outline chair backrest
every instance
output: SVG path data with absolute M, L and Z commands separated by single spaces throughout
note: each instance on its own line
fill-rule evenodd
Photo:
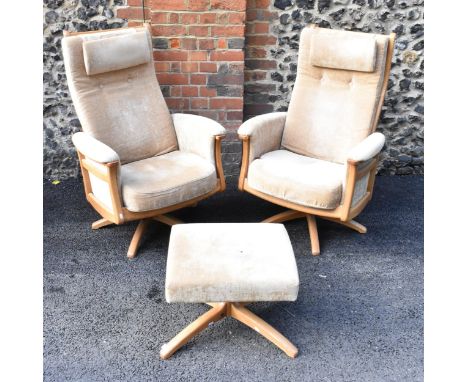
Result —
M 146 25 L 140 27 L 81 33 L 68 33 L 62 40 L 62 46 L 69 90 L 78 116 L 84 131 L 109 146 L 117 152 L 122 163 L 128 163 L 172 151 L 177 149 L 177 141 L 172 119 L 162 94 L 156 77 L 152 54 L 151 35 Z
M 375 131 L 381 109 L 390 67 L 393 44 L 393 36 L 370 34 L 326 29 L 310 25 L 301 32 L 297 75 L 287 115 L 281 146 L 299 154 L 343 164 L 350 149 Z

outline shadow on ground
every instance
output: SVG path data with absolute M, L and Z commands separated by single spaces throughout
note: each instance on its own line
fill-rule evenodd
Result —
M 255 332 L 230 319 L 212 325 L 167 361 L 158 358 L 160 346 L 207 309 L 203 304 L 166 304 L 164 297 L 164 284 L 169 228 L 155 222 L 148 231 L 136 261 L 128 262 L 125 254 L 137 223 L 91 231 L 90 224 L 99 217 L 85 201 L 80 180 L 64 181 L 58 185 L 44 184 L 44 380 L 49 381 L 372 381 L 423 381 L 423 177 L 378 177 L 373 200 L 357 220 L 368 227 L 368 234 L 362 235 L 330 222 L 318 220 L 322 254 L 318 257 L 311 257 L 306 221 L 299 220 L 286 223 L 297 259 L 300 281 L 299 296 L 297 302 L 252 304 L 251 309 L 285 334 L 299 349 L 299 357 L 292 360 Z M 282 209 L 230 187 L 229 191 L 173 214 L 187 222 L 255 222 L 281 211 Z

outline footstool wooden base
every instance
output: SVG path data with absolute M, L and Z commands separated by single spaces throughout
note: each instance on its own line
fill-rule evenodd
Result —
M 165 360 L 171 357 L 175 352 L 208 326 L 210 323 L 215 322 L 225 317 L 232 317 L 243 323 L 257 332 L 273 343 L 283 351 L 291 358 L 295 358 L 298 353 L 298 349 L 285 337 L 273 327 L 245 307 L 244 304 L 235 302 L 233 303 L 226 302 L 222 303 L 207 304 L 213 307 L 207 312 L 202 315 L 179 333 L 169 342 L 163 345 L 160 354 L 161 358 Z
M 282 224 L 260 223 L 207 223 L 203 224 L 180 224 L 172 227 L 168 252 L 165 292 L 167 303 L 181 302 L 186 303 L 207 303 L 213 308 L 202 315 L 161 348 L 160 357 L 165 360 L 211 323 L 226 317 L 231 317 L 238 320 L 258 332 L 281 349 L 289 356 L 294 358 L 298 352 L 297 348 L 279 332 L 259 317 L 244 307 L 245 303 L 268 301 L 295 301 L 298 295 L 299 279 L 294 253 L 286 230 Z

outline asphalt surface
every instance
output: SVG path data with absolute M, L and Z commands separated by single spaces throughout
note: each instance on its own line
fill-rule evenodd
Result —
M 368 227 L 368 234 L 362 235 L 328 221 L 318 220 L 322 254 L 312 258 L 306 222 L 302 219 L 286 223 L 296 256 L 301 281 L 297 302 L 251 304 L 250 309 L 277 328 L 299 348 L 298 358 L 291 359 L 257 333 L 230 318 L 212 325 L 165 362 L 159 359 L 160 346 L 208 309 L 204 304 L 167 304 L 164 298 L 166 256 L 170 228 L 156 222 L 150 227 L 136 261 L 128 261 L 125 254 L 137 223 L 91 230 L 91 223 L 99 217 L 85 200 L 80 180 L 64 181 L 57 185 L 44 183 L 44 381 L 361 381 L 423 381 L 423 177 L 377 177 L 373 199 L 357 220 Z M 278 207 L 231 188 L 193 207 L 173 214 L 187 222 L 256 222 L 283 210 Z

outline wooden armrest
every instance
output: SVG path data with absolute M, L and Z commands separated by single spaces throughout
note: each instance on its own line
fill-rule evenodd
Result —
M 238 189 L 242 191 L 244 190 L 244 186 L 245 180 L 247 177 L 249 164 L 250 146 L 250 136 L 246 135 L 239 135 L 239 137 L 242 141 L 242 153 L 241 166 L 239 178 L 238 183 Z
M 99 163 L 90 159 L 85 157 L 84 154 L 79 151 L 78 152 L 83 178 L 86 196 L 87 199 L 98 212 L 105 218 L 116 224 L 121 224 L 124 220 L 122 209 L 122 204 L 119 187 L 119 181 L 118 177 L 120 162 L 118 161 L 103 163 Z M 112 206 L 112 210 L 109 210 L 108 206 L 105 205 L 93 194 L 90 177 L 91 174 L 108 184 Z
M 215 153 L 214 153 L 217 176 L 220 182 L 220 190 L 221 192 L 225 190 L 226 189 L 226 185 L 224 173 L 222 164 L 221 145 L 222 139 L 224 139 L 225 135 L 217 135 L 213 138 L 215 138 L 215 144 L 214 149 Z
M 360 213 L 372 196 L 372 194 L 375 178 L 378 161 L 378 154 L 373 158 L 363 162 L 349 159 L 347 162 L 347 174 L 344 188 L 343 207 L 344 212 L 340 219 L 343 221 L 347 221 Z M 359 202 L 353 207 L 353 199 L 356 183 L 361 179 L 369 174 L 369 179 L 367 185 L 367 192 Z

